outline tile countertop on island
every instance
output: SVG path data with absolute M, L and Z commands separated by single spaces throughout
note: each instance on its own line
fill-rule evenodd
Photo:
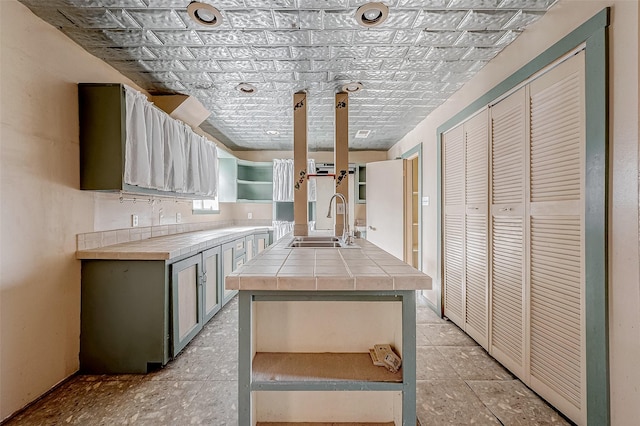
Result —
M 241 237 L 247 236 L 257 232 L 268 232 L 270 228 L 263 226 L 259 227 L 231 227 L 192 232 L 182 233 L 111 245 L 99 248 L 87 250 L 79 250 L 75 253 L 77 259 L 85 260 L 89 259 L 112 260 L 169 260 L 217 246 Z
M 312 291 L 358 290 L 363 291 L 414 290 L 432 289 L 432 278 L 366 240 L 356 239 L 356 247 L 340 248 L 287 248 L 292 240 L 292 236 L 285 236 L 277 242 L 225 278 L 225 287 L 230 290 L 261 290 Z

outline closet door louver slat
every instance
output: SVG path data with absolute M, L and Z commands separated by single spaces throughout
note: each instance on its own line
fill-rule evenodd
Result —
M 521 89 L 491 108 L 491 133 L 490 137 L 491 151 L 491 299 L 491 340 L 490 353 L 521 378 L 526 379 L 525 362 L 525 292 L 524 281 L 525 259 L 525 223 L 523 214 L 525 198 L 525 148 L 527 134 L 526 129 L 525 90 Z
M 585 388 L 586 380 L 584 344 L 584 186 L 583 182 L 584 170 L 584 60 L 582 52 L 531 84 L 530 107 L 531 140 L 530 145 L 530 200 L 533 212 L 529 218 L 530 228 L 530 371 L 532 387 L 576 422 L 585 422 Z
M 464 184 L 464 143 L 462 126 L 443 134 L 444 192 L 443 202 L 444 209 L 444 314 L 460 327 L 464 328 L 465 303 L 464 296 L 464 202 L 465 193 Z

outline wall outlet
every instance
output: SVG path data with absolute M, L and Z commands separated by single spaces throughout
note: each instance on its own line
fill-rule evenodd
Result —
M 344 214 L 344 204 L 342 203 L 337 203 L 336 208 L 336 213 L 339 214 Z
M 252 217 L 252 212 L 248 212 L 247 217 L 249 218 L 247 219 L 252 219 L 253 215 Z
M 132 215 L 131 216 L 131 226 L 133 227 L 137 227 L 139 224 L 138 215 L 134 214 Z
M 181 213 L 179 212 L 177 213 L 176 214 L 176 223 L 181 223 L 182 217 L 181 218 Z

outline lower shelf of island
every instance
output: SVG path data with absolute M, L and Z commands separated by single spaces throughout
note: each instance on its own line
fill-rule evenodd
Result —
M 359 390 L 402 391 L 402 368 L 396 374 L 383 367 L 373 365 L 369 353 L 293 353 L 271 352 L 257 352 L 253 360 L 252 367 L 252 381 L 251 390 L 258 391 L 281 391 L 285 390 L 294 391 L 324 390 L 345 391 Z

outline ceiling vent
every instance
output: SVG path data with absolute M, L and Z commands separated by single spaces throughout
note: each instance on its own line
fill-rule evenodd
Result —
M 359 138 L 364 139 L 368 137 L 370 135 L 371 131 L 372 130 L 358 130 L 355 136 L 355 138 Z

